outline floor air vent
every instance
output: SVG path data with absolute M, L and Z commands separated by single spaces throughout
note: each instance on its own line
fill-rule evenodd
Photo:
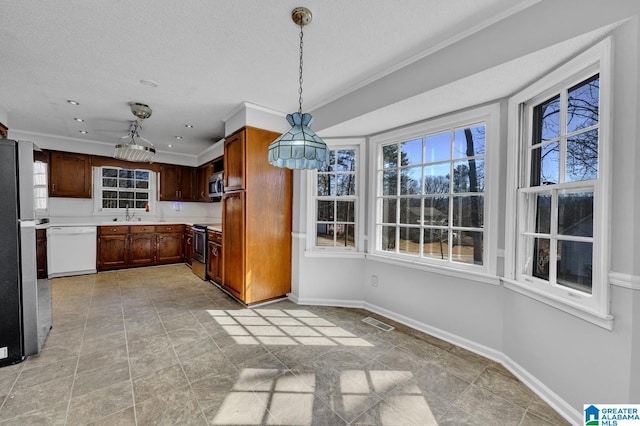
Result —
M 371 317 L 367 317 L 361 320 L 366 323 L 384 331 L 390 331 L 396 328 L 392 326 Z

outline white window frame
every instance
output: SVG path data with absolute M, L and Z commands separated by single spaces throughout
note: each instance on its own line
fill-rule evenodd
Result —
M 48 179 L 48 163 L 40 161 L 34 161 L 34 190 L 35 212 L 37 216 L 47 216 L 49 208 Z
M 364 198 L 363 177 L 366 166 L 364 158 L 365 138 L 341 138 L 339 139 L 323 139 L 331 151 L 342 150 L 355 150 L 356 160 L 356 167 L 355 176 L 356 180 L 355 195 L 351 196 L 340 196 L 318 197 L 317 191 L 318 171 L 314 170 L 310 172 L 307 178 L 307 234 L 305 255 L 312 257 L 364 257 Z M 317 236 L 317 209 L 316 205 L 318 199 L 342 199 L 355 201 L 355 247 L 333 247 L 319 246 L 315 244 Z
M 446 115 L 439 118 L 376 135 L 370 138 L 369 179 L 370 196 L 369 200 L 369 236 L 367 257 L 371 259 L 464 278 L 496 285 L 500 283 L 496 275 L 497 252 L 498 180 L 498 160 L 500 140 L 499 122 L 500 118 L 500 105 L 496 103 Z M 382 189 L 379 185 L 377 171 L 382 161 L 382 145 L 424 137 L 428 134 L 433 134 L 476 125 L 481 123 L 485 123 L 485 172 L 483 246 L 483 264 L 479 265 L 437 260 L 417 256 L 393 253 L 377 249 L 382 236 L 377 227 L 378 219 L 382 214 L 381 208 L 377 204 L 377 199 L 382 193 Z
M 93 186 L 94 214 L 97 215 L 111 216 L 124 213 L 126 210 L 125 208 L 105 209 L 102 206 L 102 190 L 113 190 L 113 188 L 106 187 L 102 188 L 102 168 L 114 169 L 141 170 L 150 172 L 149 181 L 149 198 L 148 202 L 149 208 L 149 215 L 155 214 L 157 205 L 156 201 L 157 197 L 157 173 L 151 170 L 138 168 L 126 168 L 111 166 L 104 166 L 102 167 L 93 167 Z M 131 213 L 138 212 L 146 212 L 146 208 L 138 208 L 130 207 L 129 210 Z
M 508 153 L 505 234 L 505 276 L 502 280 L 508 288 L 610 330 L 613 328 L 613 318 L 609 312 L 609 234 L 608 229 L 610 213 L 611 131 L 610 126 L 611 109 L 612 41 L 607 38 L 510 98 L 508 104 L 508 130 L 509 138 Z M 528 125 L 531 121 L 530 117 L 526 117 L 524 105 L 541 96 L 579 83 L 598 72 L 600 88 L 599 107 L 598 179 L 594 183 L 594 220 L 592 294 L 562 286 L 553 285 L 548 282 L 529 277 L 519 271 L 523 266 L 523 251 L 518 242 L 520 232 L 518 226 L 526 220 L 526 212 L 518 211 L 518 189 L 529 177 L 528 173 L 530 166 L 527 162 Z M 558 186 L 583 188 L 583 182 Z

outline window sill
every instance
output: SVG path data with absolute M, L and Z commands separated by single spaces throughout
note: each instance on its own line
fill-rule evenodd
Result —
M 548 294 L 537 291 L 526 284 L 520 282 L 515 280 L 504 278 L 500 278 L 506 288 L 523 295 L 555 308 L 569 314 L 611 331 L 613 330 L 614 318 L 612 315 L 604 314 L 599 313 L 582 306 L 569 304 L 568 302 Z
M 443 266 L 439 266 L 431 265 L 420 262 L 390 257 L 377 254 L 366 254 L 366 259 L 395 265 L 402 266 L 429 272 L 480 282 L 493 285 L 500 285 L 500 277 L 486 273 L 459 269 Z

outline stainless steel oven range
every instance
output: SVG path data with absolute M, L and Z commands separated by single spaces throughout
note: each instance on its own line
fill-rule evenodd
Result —
M 193 249 L 192 272 L 203 280 L 206 280 L 206 270 L 207 238 L 207 225 L 201 224 L 195 224 L 192 226 L 193 236 Z

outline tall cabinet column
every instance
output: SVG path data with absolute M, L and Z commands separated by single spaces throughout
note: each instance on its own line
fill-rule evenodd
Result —
M 291 290 L 291 242 L 292 220 L 292 170 L 273 167 L 267 162 L 267 150 L 270 143 L 278 137 L 278 133 L 250 127 L 244 127 L 226 138 L 224 149 L 225 193 L 223 197 L 223 281 L 222 288 L 247 305 L 255 304 L 285 296 Z

